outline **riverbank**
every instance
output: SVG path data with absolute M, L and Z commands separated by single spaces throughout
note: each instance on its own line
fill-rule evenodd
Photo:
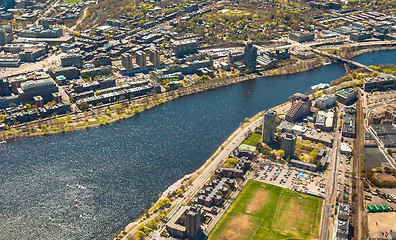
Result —
M 352 52 L 351 54 L 351 58 L 367 53 L 371 53 L 381 51 L 387 51 L 396 50 L 396 46 L 393 46 L 389 47 L 375 47 L 360 49 Z
M 324 61 L 320 58 L 315 58 L 298 62 L 294 64 L 285 66 L 278 68 L 250 74 L 244 76 L 234 75 L 220 77 L 197 83 L 171 91 L 155 95 L 152 95 L 129 100 L 124 100 L 117 102 L 93 107 L 83 112 L 78 112 L 67 115 L 58 116 L 17 125 L 6 130 L 1 131 L 2 139 L 7 140 L 20 137 L 36 136 L 66 132 L 101 126 L 131 117 L 144 111 L 180 97 L 233 84 L 258 78 L 293 74 L 312 70 L 323 65 Z
M 248 127 L 252 126 L 262 115 L 264 111 L 260 111 L 252 117 L 247 119 L 247 121 L 241 123 L 239 127 L 229 136 L 205 162 L 203 165 L 192 173 L 185 176 L 174 183 L 163 192 L 157 202 L 153 203 L 152 206 L 157 206 L 162 199 L 167 198 L 171 195 L 172 191 L 176 192 L 177 188 L 182 188 L 186 195 L 192 186 L 197 185 L 197 190 L 201 187 L 202 183 L 206 182 L 209 177 L 213 174 L 212 170 L 209 171 L 210 175 L 203 181 L 197 179 L 200 177 L 214 164 L 219 165 L 218 161 L 215 161 L 219 156 L 228 146 L 233 145 L 232 142 Z M 151 221 L 155 221 L 159 224 L 162 218 L 160 217 L 161 213 L 169 213 L 175 206 L 175 202 L 177 205 L 178 195 L 173 194 L 174 197 L 169 205 L 169 208 L 164 210 L 163 212 L 156 212 L 158 209 L 153 207 L 139 218 L 133 222 L 128 224 L 125 228 L 121 228 L 124 230 L 124 234 L 117 236 L 124 237 L 120 239 L 136 239 L 133 237 L 137 237 L 137 232 L 141 226 L 147 224 Z M 285 114 L 291 101 L 287 101 L 271 108 L 272 109 L 278 111 L 279 114 Z M 194 196 L 196 191 L 188 194 L 187 198 L 181 200 L 185 203 L 189 202 Z M 220 164 L 224 162 L 227 158 L 221 159 Z M 247 132 L 248 134 L 254 130 L 250 128 Z M 147 235 L 148 236 L 150 234 L 151 230 Z

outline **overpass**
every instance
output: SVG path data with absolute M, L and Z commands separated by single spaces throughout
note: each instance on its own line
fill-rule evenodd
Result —
M 372 72 L 376 71 L 375 70 L 361 63 L 348 59 L 344 58 L 340 56 L 336 55 L 321 51 L 317 49 L 312 49 L 312 51 L 318 54 L 329 58 L 334 61 L 337 61 L 342 63 L 346 63 L 352 68 L 362 68 L 368 71 Z

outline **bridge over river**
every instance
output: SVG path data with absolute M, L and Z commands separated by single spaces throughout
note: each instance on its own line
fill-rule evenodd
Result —
M 312 51 L 320 55 L 325 56 L 331 59 L 332 60 L 344 63 L 346 63 L 352 68 L 362 68 L 367 70 L 371 72 L 374 72 L 375 70 L 371 68 L 370 67 L 358 62 L 336 55 L 321 51 L 317 49 L 312 49 Z

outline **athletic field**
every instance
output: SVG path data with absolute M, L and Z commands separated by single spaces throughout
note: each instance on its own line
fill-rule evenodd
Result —
M 286 189 L 256 181 L 250 180 L 214 228 L 209 235 L 209 240 L 242 240 L 247 239 L 256 240 L 260 239 L 264 240 L 277 239 L 317 239 L 319 234 L 319 228 L 322 204 L 322 199 L 310 195 L 302 194 Z

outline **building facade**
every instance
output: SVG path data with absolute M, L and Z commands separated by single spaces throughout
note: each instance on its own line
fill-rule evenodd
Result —
M 253 71 L 256 69 L 257 59 L 257 48 L 253 45 L 254 44 L 250 42 L 248 43 L 247 43 L 244 49 L 244 62 L 245 66 L 250 70 L 248 71 Z
M 198 44 L 196 40 L 194 39 L 184 39 L 182 40 L 178 40 L 173 42 L 172 47 L 174 53 L 176 57 L 180 58 L 184 56 L 185 55 L 193 54 L 197 53 L 197 46 Z
M 262 142 L 266 143 L 268 144 L 273 142 L 276 125 L 276 118 L 277 114 L 276 111 L 270 109 L 265 112 L 263 118 L 263 129 Z
M 158 50 L 154 48 L 151 48 L 148 50 L 150 62 L 155 66 L 153 67 L 157 67 L 160 66 L 160 55 Z
M 200 230 L 201 223 L 202 217 L 202 206 L 193 205 L 186 213 L 186 236 L 192 239 L 196 238 Z
M 291 108 L 289 110 L 285 116 L 285 120 L 292 122 L 298 120 L 307 115 L 310 113 L 311 105 L 311 101 L 307 95 L 299 93 L 297 93 L 293 95 Z
M 67 54 L 61 57 L 61 63 L 62 67 L 68 67 L 73 66 L 80 69 L 83 67 L 82 56 L 79 54 Z
M 293 157 L 295 150 L 296 141 L 296 137 L 294 134 L 285 132 L 285 133 L 282 134 L 282 136 L 280 148 L 284 151 L 285 155 L 285 158 L 289 157 Z
M 129 53 L 124 53 L 121 55 L 122 65 L 126 70 L 128 72 L 132 71 L 134 69 L 133 64 L 133 56 Z
M 314 33 L 301 31 L 302 32 L 293 32 L 289 33 L 289 39 L 296 41 L 301 43 L 302 42 L 314 41 Z
M 141 51 L 137 51 L 136 54 L 136 64 L 139 65 L 140 69 L 145 69 L 147 67 L 147 63 L 146 56 L 145 52 Z

